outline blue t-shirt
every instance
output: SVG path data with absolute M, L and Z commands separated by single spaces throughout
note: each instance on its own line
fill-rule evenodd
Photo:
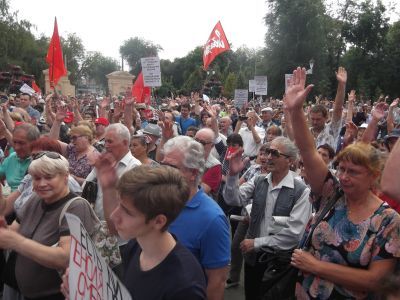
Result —
M 179 117 L 176 117 L 176 121 L 180 126 L 182 131 L 182 135 L 186 135 L 187 128 L 191 126 L 196 126 L 196 128 L 199 124 L 198 121 L 192 118 L 183 119 L 181 116 L 177 116 Z
M 11 192 L 17 189 L 21 181 L 26 174 L 31 161 L 30 157 L 24 159 L 20 159 L 14 151 L 6 158 L 0 166 L 0 175 L 5 177 L 8 184 L 11 188 Z
M 203 268 L 208 269 L 214 269 L 223 267 L 228 265 L 230 261 L 230 255 L 231 241 L 228 221 L 222 210 L 215 201 L 206 194 L 202 188 L 186 204 L 183 210 L 177 218 L 169 227 L 169 231 L 175 235 L 180 243 L 190 250 L 199 261 Z

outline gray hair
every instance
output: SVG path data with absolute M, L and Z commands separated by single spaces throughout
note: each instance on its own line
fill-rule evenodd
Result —
M 54 176 L 58 174 L 69 174 L 69 164 L 66 158 L 55 152 L 51 152 L 59 155 L 59 158 L 49 158 L 46 154 L 32 161 L 28 169 L 29 174 L 33 176 L 35 174 L 47 175 Z
M 297 147 L 294 143 L 293 141 L 292 141 L 288 138 L 281 136 L 279 136 L 272 140 L 272 143 L 275 143 L 281 145 L 285 148 L 285 154 L 287 155 L 294 160 L 297 159 L 299 151 Z
M 130 144 L 131 136 L 129 130 L 124 124 L 120 123 L 115 123 L 106 127 L 105 131 L 106 133 L 110 131 L 115 131 L 118 137 L 123 140 L 127 140 L 128 141 L 128 145 Z
M 199 170 L 199 174 L 197 179 L 197 183 L 199 183 L 205 167 L 204 149 L 202 145 L 191 138 L 187 136 L 178 136 L 169 140 L 165 143 L 163 151 L 165 155 L 174 151 L 178 151 L 182 153 L 183 159 L 182 158 L 183 164 L 186 168 L 195 169 Z
M 40 133 L 37 127 L 29 123 L 24 123 L 19 125 L 14 128 L 13 133 L 14 133 L 19 130 L 23 130 L 26 134 L 26 138 L 27 138 L 29 142 L 31 142 L 38 139 L 40 137 Z

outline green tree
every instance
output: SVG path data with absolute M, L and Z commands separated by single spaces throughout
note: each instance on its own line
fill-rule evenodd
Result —
M 157 56 L 159 51 L 163 50 L 161 46 L 150 41 L 148 41 L 138 37 L 127 39 L 120 48 L 120 53 L 123 58 L 127 60 L 131 69 L 133 74 L 136 75 L 140 72 L 140 59 L 146 57 Z
M 312 78 L 317 82 L 324 79 L 327 73 L 326 66 L 326 46 L 328 42 L 326 38 L 328 29 L 325 25 L 325 21 L 326 17 L 324 4 L 322 0 L 268 0 L 269 9 L 265 19 L 268 31 L 266 38 L 266 43 L 267 47 L 265 55 L 266 73 L 269 77 L 269 90 L 272 95 L 277 96 L 282 96 L 284 89 L 284 74 L 291 72 L 296 66 L 308 66 L 309 59 L 313 58 L 315 62 L 314 70 Z M 316 88 L 317 92 L 319 88 L 317 84 Z
M 108 92 L 108 84 L 106 76 L 108 74 L 119 69 L 118 63 L 115 59 L 108 57 L 103 56 L 100 52 L 95 52 L 87 56 L 84 61 L 82 65 L 82 70 L 81 72 L 82 76 L 95 81 L 97 85 L 99 85 Z
M 234 95 L 234 90 L 236 89 L 237 81 L 237 77 L 235 73 L 231 72 L 232 73 L 229 73 L 225 80 L 224 85 L 223 94 L 225 97 L 232 98 Z
M 82 41 L 80 37 L 78 37 L 76 33 L 71 33 L 73 34 L 68 34 L 67 38 L 65 39 L 61 37 L 61 41 L 64 58 L 64 63 L 66 64 L 69 75 L 69 79 L 72 84 L 76 85 L 80 79 L 81 75 L 81 69 L 83 61 L 85 58 L 85 49 Z

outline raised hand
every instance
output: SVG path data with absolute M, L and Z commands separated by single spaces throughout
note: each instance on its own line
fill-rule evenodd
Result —
M 96 168 L 97 176 L 98 180 L 100 184 L 103 189 L 115 187 L 116 184 L 118 180 L 118 178 L 115 167 L 116 163 L 115 159 L 112 155 L 111 153 L 104 153 L 99 156 L 94 164 Z
M 171 121 L 165 120 L 160 124 L 161 126 L 162 132 L 162 136 L 164 140 L 168 140 L 173 137 L 174 133 L 173 128 L 173 123 Z
M 343 140 L 344 138 L 344 145 L 348 145 L 350 144 L 356 139 L 358 131 L 358 127 L 352 122 L 347 122 L 345 126 L 346 127 L 346 131 Z
M 230 154 L 227 155 L 226 159 L 228 160 L 229 164 L 229 175 L 234 176 L 240 173 L 245 167 L 249 160 L 249 158 L 242 159 L 242 155 L 244 150 L 242 148 L 238 148 L 234 153 Z
M 394 108 L 397 107 L 398 104 L 400 99 L 398 98 L 395 99 L 395 101 L 394 99 L 390 105 L 390 108 Z
M 57 112 L 55 117 L 55 121 L 56 120 L 60 122 L 62 122 L 67 115 L 67 107 L 65 106 L 61 106 L 61 105 L 57 107 Z
M 373 118 L 378 120 L 382 119 L 385 115 L 386 102 L 381 102 L 377 104 L 376 105 L 372 111 L 372 116 Z
M 356 92 L 355 90 L 351 90 L 349 94 L 348 95 L 348 101 L 354 103 L 356 99 Z
M 136 102 L 136 98 L 132 96 L 131 98 L 126 98 L 125 101 L 125 105 L 129 106 L 130 105 L 134 105 Z
M 302 109 L 303 104 L 307 96 L 312 89 L 313 85 L 308 85 L 305 89 L 306 75 L 306 69 L 298 67 L 293 73 L 293 75 L 289 82 L 288 87 L 286 91 L 285 104 L 289 111 L 298 109 Z
M 337 72 L 334 73 L 336 73 L 336 77 L 339 83 L 341 83 L 345 84 L 347 81 L 347 72 L 345 68 L 343 67 L 339 67 Z
M 102 109 L 106 109 L 110 103 L 110 101 L 109 97 L 104 97 L 100 104 L 100 108 Z

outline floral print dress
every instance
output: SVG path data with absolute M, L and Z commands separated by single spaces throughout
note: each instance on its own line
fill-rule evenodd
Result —
M 377 260 L 397 258 L 400 256 L 400 217 L 398 213 L 383 202 L 381 206 L 374 212 L 372 216 L 361 222 L 356 224 L 349 220 L 347 207 L 343 196 L 335 205 L 331 211 L 317 226 L 312 236 L 310 252 L 319 260 L 329 262 L 360 269 L 368 269 L 370 263 Z M 313 274 L 301 274 L 300 279 L 296 287 L 296 293 L 297 299 L 373 299 L 373 294 L 365 292 L 350 290 L 344 287 L 323 279 Z

